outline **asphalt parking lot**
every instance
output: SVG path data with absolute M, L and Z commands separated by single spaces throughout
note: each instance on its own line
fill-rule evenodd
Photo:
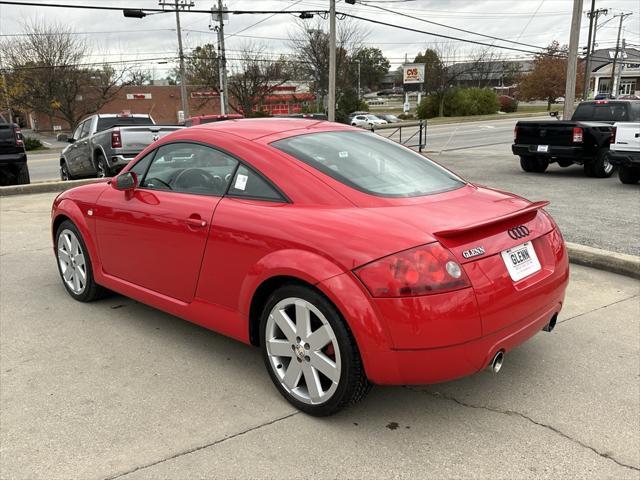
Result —
M 376 387 L 364 402 L 332 418 L 316 419 L 296 412 L 277 394 L 265 371 L 258 351 L 118 295 L 89 305 L 75 302 L 65 292 L 59 280 L 50 245 L 49 222 L 52 194 L 0 197 L 0 449 L 1 476 L 6 479 L 135 478 L 345 478 L 584 478 L 639 479 L 640 475 L 640 282 L 629 278 L 573 265 L 567 301 L 554 333 L 541 333 L 508 355 L 500 375 L 483 372 L 469 378 L 440 385 L 402 388 Z M 463 174 L 466 163 L 456 160 Z
M 511 153 L 510 143 L 450 151 L 425 153 L 430 157 L 473 183 L 489 186 L 518 194 L 533 201 L 548 200 L 552 203 L 547 208 L 559 225 L 567 241 L 627 254 L 640 255 L 640 185 L 624 185 L 618 180 L 617 173 L 606 179 L 590 178 L 585 176 L 582 167 L 575 165 L 564 169 L 553 163 L 544 174 L 526 173 L 520 169 L 518 158 Z

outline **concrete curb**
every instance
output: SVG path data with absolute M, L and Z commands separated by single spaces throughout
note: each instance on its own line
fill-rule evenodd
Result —
M 640 280 L 640 257 L 632 255 L 614 252 L 578 244 L 567 242 L 567 246 L 570 262 L 576 264 L 582 265 L 635 278 Z M 0 187 L 0 197 L 15 195 L 54 192 L 61 192 L 77 186 L 93 183 L 102 179 L 83 179 L 83 180 L 44 182 L 18 186 Z
M 640 280 L 640 257 L 632 255 L 619 253 L 578 244 L 566 242 L 570 262 L 635 278 Z
M 30 194 L 53 192 L 60 192 L 79 186 L 96 182 L 102 180 L 93 178 L 94 179 L 84 179 L 80 180 L 64 181 L 39 182 L 26 185 L 9 186 L 5 187 L 0 187 L 0 197 L 15 195 Z

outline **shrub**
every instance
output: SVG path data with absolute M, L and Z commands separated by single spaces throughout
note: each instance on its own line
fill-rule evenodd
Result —
M 417 114 L 420 119 L 424 119 L 431 118 L 438 116 L 439 103 L 436 94 L 429 94 L 423 98 L 418 106 L 417 110 Z
M 40 149 L 44 147 L 42 143 L 39 139 L 31 137 L 25 137 L 24 142 L 25 148 L 27 151 Z
M 516 112 L 518 107 L 518 102 L 515 98 L 505 95 L 501 95 L 499 98 L 500 106 L 500 110 L 508 113 L 512 112 Z
M 344 92 L 340 97 L 337 103 L 336 114 L 336 121 L 344 123 L 348 123 L 348 116 L 351 112 L 358 111 L 368 111 L 368 105 L 363 101 L 359 99 L 356 91 L 352 89 Z
M 497 112 L 500 106 L 497 94 L 493 91 L 489 89 L 469 88 L 453 88 L 446 92 L 444 98 L 443 113 L 445 117 L 491 114 Z M 418 108 L 418 114 L 420 118 L 430 118 L 438 116 L 439 110 L 439 100 L 436 94 L 429 94 L 421 103 Z
M 398 118 L 402 120 L 408 120 L 415 119 L 416 117 L 414 114 L 410 113 L 403 113 L 398 115 Z

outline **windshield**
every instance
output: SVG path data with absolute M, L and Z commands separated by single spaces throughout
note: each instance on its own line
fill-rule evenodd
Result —
M 367 115 L 367 119 L 370 120 L 380 120 L 377 116 L 373 115 Z
M 127 117 L 123 116 L 121 117 L 102 117 L 98 119 L 97 131 L 103 131 L 111 128 L 117 125 L 120 126 L 131 126 L 136 125 L 141 126 L 154 125 L 154 123 L 150 117 Z
M 464 181 L 421 155 L 373 133 L 346 131 L 334 131 L 308 134 L 283 139 L 272 143 L 271 145 L 311 166 L 346 185 L 369 194 L 386 197 L 412 197 L 426 195 L 459 188 L 464 185 Z
M 628 114 L 628 104 L 624 103 L 609 103 L 595 104 L 582 104 L 577 107 L 572 119 L 575 121 L 601 121 L 605 122 L 628 121 L 630 120 Z

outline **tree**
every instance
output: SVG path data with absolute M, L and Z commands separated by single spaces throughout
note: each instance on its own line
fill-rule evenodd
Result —
M 329 72 L 329 47 L 330 43 L 328 33 L 325 29 L 325 22 L 319 18 L 311 25 L 304 21 L 299 21 L 299 28 L 291 37 L 291 44 L 296 53 L 299 63 L 299 76 L 309 79 L 313 82 L 312 89 L 318 99 L 322 99 L 328 94 Z M 336 49 L 336 81 L 337 101 L 344 91 L 354 88 L 358 78 L 353 76 L 354 70 L 350 64 L 358 51 L 362 50 L 362 42 L 367 34 L 354 23 L 348 20 L 344 20 L 338 23 Z
M 185 58 L 185 65 L 186 81 L 187 85 L 196 85 L 213 89 L 219 89 L 219 65 L 216 47 L 212 44 L 205 44 L 197 47 Z
M 376 48 L 362 48 L 356 52 L 351 62 L 352 72 L 352 78 L 357 78 L 358 72 L 358 60 L 360 64 L 360 75 L 361 87 L 367 87 L 372 89 L 380 83 L 385 74 L 389 71 L 390 65 L 389 60 L 385 57 L 380 49 Z
M 228 82 L 228 89 L 237 104 L 230 103 L 231 108 L 247 117 L 253 116 L 257 109 L 258 113 L 264 97 L 271 94 L 276 88 L 289 80 L 289 71 L 285 62 L 271 60 L 265 55 L 263 49 L 248 44 L 242 49 L 239 60 L 236 64 L 234 71 Z
M 151 84 L 152 78 L 151 73 L 147 70 L 137 69 L 139 70 L 131 70 L 129 73 L 129 85 L 142 86 Z
M 537 54 L 534 58 L 531 72 L 521 78 L 519 85 L 518 93 L 520 98 L 526 100 L 537 100 L 539 99 L 547 101 L 547 110 L 551 110 L 551 105 L 555 99 L 565 94 L 567 62 L 568 47 L 566 45 L 562 46 L 555 40 L 545 50 L 543 53 Z M 584 67 L 582 64 L 578 70 L 576 85 L 576 93 L 579 93 L 583 84 L 584 72 Z
M 429 93 L 437 91 L 441 86 L 445 70 L 445 67 L 438 51 L 432 48 L 428 48 L 424 53 L 419 53 L 414 59 L 414 63 L 421 63 L 425 64 L 425 82 L 423 86 L 425 92 Z
M 25 35 L 2 43 L 3 60 L 8 79 L 7 95 L 17 107 L 47 115 L 52 123 L 54 118 L 61 118 L 67 122 L 73 130 L 81 118 L 98 110 L 116 95 L 125 84 L 126 69 L 117 70 L 107 65 L 94 67 L 86 64 L 90 54 L 87 41 L 62 25 L 47 25 L 43 23 L 27 24 Z

